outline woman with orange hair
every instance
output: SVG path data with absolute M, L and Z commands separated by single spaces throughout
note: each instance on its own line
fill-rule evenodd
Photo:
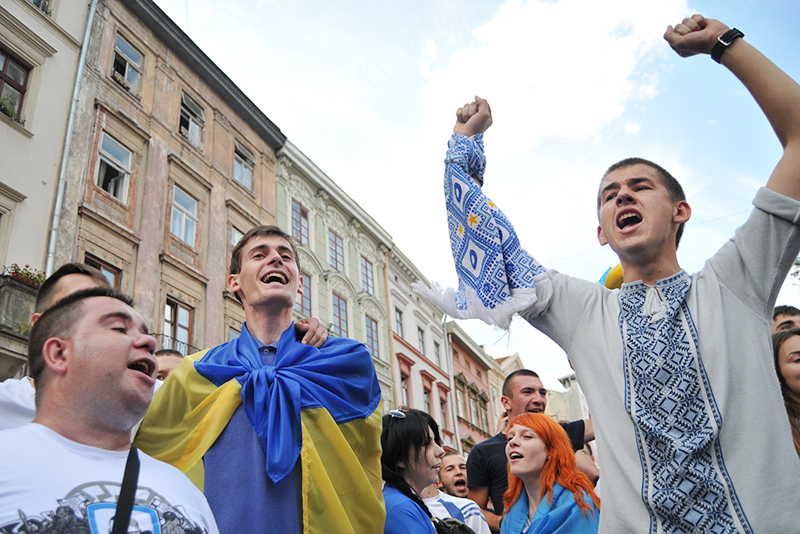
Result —
M 508 459 L 509 479 L 508 489 L 504 495 L 505 513 L 502 520 L 500 534 L 594 534 L 598 531 L 600 500 L 593 491 L 593 486 L 586 475 L 577 470 L 574 454 L 568 437 L 560 425 L 542 413 L 525 413 L 511 421 L 507 436 L 506 454 Z

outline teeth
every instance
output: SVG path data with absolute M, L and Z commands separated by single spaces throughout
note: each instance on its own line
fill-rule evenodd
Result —
M 628 213 L 620 217 L 618 221 L 620 224 L 624 221 L 632 217 L 636 217 L 636 215 L 632 213 Z
M 267 283 L 277 282 L 282 284 L 286 284 L 287 280 L 285 276 L 280 273 L 271 273 L 262 278 L 262 282 Z
M 143 360 L 137 361 L 130 364 L 127 368 L 141 372 L 149 376 L 151 371 L 149 362 Z

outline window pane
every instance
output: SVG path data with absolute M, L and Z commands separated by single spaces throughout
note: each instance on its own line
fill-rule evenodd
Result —
M 117 38 L 116 46 L 135 66 L 141 66 L 141 62 L 142 58 L 141 54 L 137 51 L 122 38 L 118 35 Z
M 174 205 L 172 210 L 171 225 L 171 233 L 177 237 L 182 238 L 182 224 L 184 216 Z
M 246 189 L 251 190 L 252 188 L 252 170 L 248 167 L 244 167 L 242 175 L 242 184 Z
M 184 234 L 181 238 L 188 244 L 194 246 L 195 242 L 195 221 L 189 217 L 185 217 L 184 223 L 185 225 L 184 230 Z
M 118 162 L 127 169 L 130 167 L 131 153 L 120 144 L 112 138 L 105 134 L 103 134 L 102 149 L 105 153 Z
M 138 71 L 133 68 L 129 68 L 127 73 L 126 78 L 128 82 L 131 87 L 131 90 L 137 90 L 138 86 L 140 75 Z
M 10 78 L 15 81 L 20 85 L 24 85 L 27 71 L 26 69 L 14 61 L 9 58 L 9 63 L 7 73 Z
M 5 64 L 6 56 L 1 50 L 0 52 L 0 70 L 3 70 Z
M 188 309 L 182 307 L 178 307 L 178 322 L 179 326 L 183 327 L 188 328 L 189 324 L 190 317 L 190 313 Z
M 195 200 L 188 195 L 179 188 L 175 186 L 174 191 L 174 199 L 176 203 L 184 208 L 193 215 L 196 215 L 196 208 L 197 204 Z
M 18 112 L 22 93 L 15 89 L 10 85 L 6 83 L 3 87 L 2 93 L 0 96 L 3 100 L 6 106 L 12 108 L 8 111 Z

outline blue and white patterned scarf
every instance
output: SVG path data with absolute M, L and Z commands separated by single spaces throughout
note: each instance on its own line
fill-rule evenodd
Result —
M 530 309 L 529 316 L 536 316 L 546 311 L 552 296 L 552 285 L 543 267 L 521 247 L 513 226 L 493 202 L 484 195 L 481 188 L 486 162 L 483 150 L 483 134 L 477 134 L 472 137 L 454 134 L 448 144 L 444 184 L 451 247 L 459 281 L 459 289 L 443 288 L 434 282 L 434 290 L 429 290 L 420 283 L 415 284 L 415 289 L 429 298 L 450 316 L 459 319 L 477 318 L 507 330 L 515 313 Z

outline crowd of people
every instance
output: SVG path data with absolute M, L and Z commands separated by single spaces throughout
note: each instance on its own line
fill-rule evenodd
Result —
M 189 356 L 157 349 L 146 323 L 129 297 L 110 287 L 103 274 L 83 264 L 65 264 L 41 285 L 31 323 L 28 356 L 30 377 L 0 384 L 0 493 L 0 532 L 193 532 L 546 534 L 613 532 L 791 532 L 797 529 L 796 511 L 785 504 L 800 496 L 796 481 L 800 475 L 800 308 L 774 305 L 783 280 L 800 248 L 800 87 L 731 28 L 697 14 L 668 29 L 664 38 L 681 57 L 707 53 L 734 73 L 762 107 L 785 152 L 755 201 L 752 216 L 695 276 L 680 269 L 675 252 L 691 210 L 677 181 L 658 164 L 635 157 L 610 166 L 598 188 L 598 239 L 619 254 L 624 285 L 616 291 L 545 269 L 520 246 L 510 222 L 484 194 L 483 134 L 493 122 L 488 101 L 479 98 L 459 109 L 446 160 L 445 182 L 453 250 L 461 287 L 440 302 L 456 316 L 474 316 L 506 326 L 515 311 L 562 346 L 577 372 L 594 418 L 560 424 L 545 416 L 546 391 L 537 373 L 524 369 L 506 376 L 501 398 L 506 419 L 496 435 L 472 448 L 467 458 L 444 449 L 438 425 L 429 413 L 405 407 L 385 410 L 371 356 L 363 343 L 330 337 L 318 319 L 293 322 L 293 304 L 302 287 L 298 253 L 290 236 L 276 226 L 256 226 L 233 248 L 227 287 L 243 305 L 246 319 L 239 338 Z M 603 474 L 584 448 L 597 434 Z M 761 393 L 757 408 L 739 397 L 755 383 Z M 773 360 L 768 360 L 771 319 Z M 603 506 L 595 487 L 602 480 Z

